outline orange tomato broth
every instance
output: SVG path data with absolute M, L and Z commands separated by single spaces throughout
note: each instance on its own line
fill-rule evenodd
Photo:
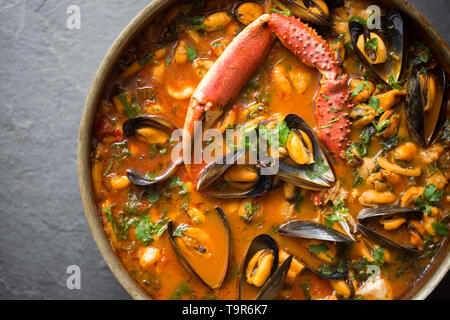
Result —
M 134 75 L 124 80 L 114 76 L 99 109 L 93 144 L 92 174 L 94 191 L 100 217 L 111 244 L 126 270 L 153 299 L 236 299 L 240 269 L 248 246 L 254 237 L 263 233 L 271 235 L 282 248 L 295 252 L 296 243 L 290 239 L 285 239 L 275 232 L 277 226 L 291 220 L 311 220 L 323 222 L 323 214 L 319 213 L 312 200 L 313 191 L 301 190 L 304 199 L 297 209 L 289 214 L 289 204 L 285 199 L 281 187 L 271 191 L 257 199 L 261 209 L 256 217 L 248 224 L 239 216 L 238 211 L 242 200 L 215 200 L 205 198 L 194 189 L 201 166 L 194 167 L 189 175 L 181 165 L 175 174 L 180 183 L 167 192 L 167 181 L 152 188 L 154 194 L 159 194 L 157 201 L 142 195 L 146 191 L 131 184 L 118 191 L 111 187 L 110 178 L 126 176 L 126 169 L 133 168 L 145 172 L 155 171 L 160 164 L 168 162 L 168 155 L 157 154 L 153 159 L 148 157 L 149 145 L 133 137 L 126 140 L 121 132 L 122 124 L 128 119 L 111 101 L 117 86 L 136 97 L 137 87 L 151 87 L 157 100 L 138 100 L 142 114 L 159 114 L 171 120 L 179 127 L 183 127 L 189 99 L 178 100 L 171 97 L 167 90 L 168 86 L 178 90 L 188 87 L 195 88 L 202 78 L 194 72 L 192 61 L 180 65 L 165 59 L 174 52 L 177 43 L 172 41 L 165 45 L 167 53 L 159 59 L 151 62 Z M 210 234 L 212 245 L 223 254 L 226 246 L 218 236 L 224 235 L 221 225 L 209 222 L 216 206 L 223 209 L 229 221 L 231 234 L 231 256 L 227 276 L 221 288 L 211 291 L 187 272 L 180 262 L 169 241 L 167 231 L 153 241 L 145 244 L 138 240 L 135 233 L 135 225 L 129 225 L 126 236 L 121 237 L 117 230 L 121 219 L 132 218 L 139 222 L 146 215 L 154 222 L 166 217 L 177 225 L 182 224 L 202 228 Z M 253 78 L 267 97 L 268 115 L 295 113 L 302 118 L 314 129 L 314 99 L 320 84 L 320 75 L 318 71 L 305 65 L 276 40 L 262 66 L 258 69 Z M 280 297 L 288 299 L 320 299 L 333 296 L 333 289 L 327 280 L 305 269 L 299 274 L 287 293 L 282 291 Z M 431 263 L 429 258 L 415 261 L 415 268 L 405 268 L 404 273 L 398 276 L 401 254 L 393 249 L 388 249 L 393 261 L 382 269 L 392 288 L 394 297 L 400 297 L 421 277 L 417 271 Z M 233 21 L 220 30 L 203 34 L 198 44 L 185 31 L 179 34 L 178 40 L 183 40 L 196 51 L 196 59 L 207 59 L 214 61 L 217 57 L 210 44 L 219 41 L 227 43 L 243 28 Z M 349 195 L 345 205 L 354 218 L 363 207 L 358 201 L 358 195 L 369 189 L 364 183 L 357 188 L 353 187 L 353 169 L 338 161 L 333 164 L 338 179 Z M 272 70 L 276 66 L 295 71 L 303 76 L 307 87 L 301 94 L 292 86 L 290 95 L 277 88 Z M 259 102 L 244 89 L 229 105 L 236 110 L 238 124 L 246 120 L 242 117 L 248 107 Z M 147 247 L 160 249 L 160 258 L 155 266 L 143 267 L 139 259 Z M 192 206 L 206 212 L 207 222 L 196 226 L 183 209 Z M 222 269 L 219 259 L 214 262 L 197 263 L 197 267 L 210 278 Z M 375 136 L 368 150 L 368 157 L 373 157 L 382 148 Z M 126 213 L 124 207 L 130 200 L 131 195 L 138 195 L 132 214 Z M 409 187 L 406 178 L 392 190 L 399 196 Z M 349 57 L 344 64 L 344 72 L 351 74 L 357 73 Z M 409 137 L 403 113 L 398 136 Z M 360 130 L 352 130 L 350 141 L 359 141 Z M 368 7 L 369 2 L 359 3 L 351 2 L 358 8 Z M 425 169 L 425 164 L 417 160 L 411 164 Z M 207 1 L 209 7 L 214 8 L 219 1 Z M 355 259 L 361 258 L 350 250 L 349 257 Z

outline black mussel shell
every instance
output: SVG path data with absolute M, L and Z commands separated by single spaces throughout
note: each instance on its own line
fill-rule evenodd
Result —
M 360 35 L 368 35 L 370 31 L 358 22 L 354 21 L 350 22 L 348 27 L 354 51 L 359 59 L 368 70 L 380 81 L 388 85 L 390 85 L 389 75 L 392 75 L 394 80 L 398 81 L 401 77 L 403 73 L 407 59 L 406 57 L 404 24 L 402 16 L 400 12 L 394 9 L 390 9 L 383 18 L 382 23 L 382 37 L 385 44 L 388 55 L 388 58 L 386 62 L 381 64 L 375 65 L 370 64 L 362 52 L 358 48 L 357 43 Z M 397 60 L 391 57 L 394 55 L 397 57 Z
M 327 153 L 318 138 L 313 131 L 302 118 L 294 114 L 288 114 L 284 120 L 287 124 L 289 128 L 300 130 L 306 133 L 312 142 L 315 162 L 317 163 L 321 161 L 321 167 L 327 169 L 326 172 L 319 174 L 316 171 L 312 170 L 313 165 L 293 165 L 281 159 L 279 165 L 278 177 L 285 181 L 306 189 L 313 190 L 321 190 L 330 188 L 336 183 L 336 177 L 332 163 Z
M 407 124 L 411 136 L 415 142 L 424 147 L 430 144 L 438 135 L 446 118 L 446 110 L 448 95 L 446 88 L 446 73 L 441 69 L 429 70 L 430 76 L 434 77 L 438 89 L 435 108 L 439 108 L 426 113 L 423 111 L 426 104 L 426 97 L 422 95 L 423 90 L 420 78 L 420 68 L 414 68 L 409 77 L 408 82 L 405 111 L 406 114 Z
M 315 222 L 305 221 L 293 221 L 283 225 L 278 228 L 277 233 L 281 236 L 280 240 L 281 245 L 285 246 L 306 268 L 324 278 L 334 280 L 339 280 L 346 279 L 348 274 L 348 269 L 345 263 L 341 264 L 341 255 L 344 248 L 344 244 L 354 242 L 354 239 L 334 229 Z M 308 239 L 326 241 L 336 243 L 337 249 L 337 259 L 331 264 L 319 261 L 310 251 L 307 246 Z
M 255 300 L 275 300 L 278 296 L 284 285 L 287 274 L 290 268 L 291 263 L 294 255 L 290 255 L 280 266 L 269 279 L 268 279 L 259 292 Z
M 240 158 L 245 155 L 246 151 L 245 149 L 238 149 L 227 154 L 222 157 L 218 157 L 204 167 L 200 173 L 197 183 L 196 190 L 201 192 L 212 184 L 224 174 L 226 170 L 230 168 Z
M 422 211 L 414 209 L 404 207 L 382 206 L 383 207 L 371 208 L 367 208 L 360 211 L 356 219 L 360 222 L 366 219 L 374 217 L 380 217 L 392 215 L 405 214 L 413 214 L 418 215 L 422 214 Z
M 210 163 L 200 172 L 197 184 L 197 190 L 207 197 L 222 199 L 239 199 L 259 196 L 271 190 L 272 186 L 272 176 L 266 175 L 259 175 L 259 178 L 255 185 L 249 189 L 245 190 L 237 190 L 233 187 L 231 191 L 226 189 L 222 190 L 213 187 L 214 182 L 217 182 L 224 173 L 246 153 L 246 149 L 239 149 L 229 153 L 222 157 L 219 157 Z M 260 172 L 260 169 L 256 166 L 256 170 Z
M 380 245 L 399 249 L 408 252 L 416 253 L 419 251 L 416 247 L 398 243 L 394 239 L 390 239 L 387 237 L 390 232 L 394 235 L 399 233 L 399 229 L 387 232 L 383 236 L 380 232 L 375 231 L 373 227 L 368 223 L 374 219 L 395 215 L 404 215 L 410 218 L 419 218 L 423 215 L 422 211 L 410 208 L 400 207 L 384 206 L 386 207 L 368 208 L 364 209 L 358 214 L 357 219 L 358 220 L 357 227 L 362 234 Z M 405 223 L 405 228 L 408 223 Z
M 329 8 L 336 8 L 343 7 L 345 3 L 344 4 L 344 0 L 328 0 L 324 1 L 326 2 Z
M 301 238 L 306 239 L 311 239 L 329 241 L 349 243 L 354 242 L 354 240 L 348 236 L 334 229 L 316 222 L 308 221 L 292 221 L 282 225 L 278 228 L 278 232 L 283 235 Z
M 291 11 L 293 15 L 305 21 L 310 22 L 316 25 L 323 26 L 327 26 L 329 27 L 333 25 L 329 18 L 323 11 L 321 7 L 313 0 L 281 0 L 279 1 L 274 1 L 274 3 L 278 2 L 284 5 L 287 5 Z M 317 14 L 311 11 L 310 12 L 310 8 L 317 8 L 321 14 Z M 330 1 L 332 4 L 339 5 L 339 1 Z M 328 1 L 325 1 L 325 3 L 329 8 Z M 298 3 L 303 3 L 303 7 L 301 4 Z
M 124 136 L 128 138 L 135 136 L 138 129 L 150 127 L 160 130 L 171 136 L 174 130 L 179 129 L 172 122 L 162 117 L 154 115 L 146 115 L 144 116 L 140 116 L 128 119 L 123 125 L 123 130 Z M 164 181 L 171 177 L 175 172 L 178 167 L 183 161 L 181 156 L 180 158 L 171 161 L 163 172 L 156 176 L 150 179 L 140 172 L 134 169 L 127 169 L 127 178 L 135 185 L 145 187 Z M 172 147 L 172 151 L 175 148 L 181 148 L 181 142 Z
M 189 261 L 185 256 L 182 251 L 178 246 L 175 240 L 174 231 L 174 225 L 172 221 L 169 221 L 167 228 L 169 239 L 173 249 L 180 260 L 180 261 L 187 271 L 193 275 L 197 279 L 211 290 L 216 289 L 221 287 L 225 279 L 228 272 L 229 268 L 231 253 L 231 234 L 229 224 L 226 215 L 222 209 L 216 206 L 216 208 L 218 223 L 222 223 L 226 230 L 227 238 L 223 241 L 226 241 L 228 246 L 228 251 L 227 258 L 225 262 L 226 266 L 224 273 L 220 275 L 220 278 L 217 284 L 209 284 L 202 278 L 201 274 L 197 273 Z
M 166 132 L 170 136 L 174 130 L 179 129 L 172 122 L 162 117 L 154 115 L 146 115 L 144 116 L 140 116 L 128 119 L 123 125 L 123 133 L 126 138 L 131 137 L 135 135 L 137 130 L 141 128 L 148 127 L 152 127 L 159 130 Z
M 268 299 L 268 295 L 273 296 L 276 292 L 276 296 L 281 291 L 282 285 L 278 288 L 279 287 L 266 288 L 263 297 L 259 297 L 261 290 L 270 281 L 275 281 L 274 284 L 278 284 L 279 281 L 271 280 L 272 277 L 277 269 L 278 265 L 279 257 L 279 250 L 278 245 L 273 238 L 266 234 L 262 234 L 255 237 L 252 241 L 247 251 L 239 276 L 239 300 L 247 300 L 252 299 L 248 296 L 258 297 L 262 299 Z M 247 292 L 255 288 L 257 288 L 248 284 L 245 273 L 247 269 L 248 264 L 253 256 L 259 251 L 264 249 L 268 249 L 272 250 L 274 254 L 274 258 L 272 267 L 269 278 L 266 281 L 262 288 L 256 294 L 251 294 L 255 292 Z M 282 274 L 278 274 L 278 276 L 282 276 Z

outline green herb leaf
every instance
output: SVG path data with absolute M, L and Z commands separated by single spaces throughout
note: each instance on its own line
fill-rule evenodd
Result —
M 291 10 L 289 8 L 285 8 L 287 9 L 283 11 L 284 10 L 279 10 L 275 8 L 273 8 L 272 7 L 271 12 L 273 12 L 285 15 L 286 16 L 290 16 L 291 14 Z
M 152 52 L 146 55 L 138 61 L 138 62 L 141 67 L 143 67 L 149 63 L 155 56 L 155 54 L 156 53 Z
M 326 243 L 320 243 L 322 244 L 314 245 L 309 245 L 309 250 L 314 253 L 318 254 L 327 252 L 329 249 L 329 248 Z
M 429 184 L 431 185 L 426 186 L 424 190 L 423 194 L 426 200 L 427 200 L 430 202 L 439 202 L 443 196 L 444 194 L 444 190 L 439 190 L 439 192 L 434 184 Z
M 340 221 L 344 221 L 345 220 L 341 217 L 333 213 L 329 213 L 324 217 L 324 221 L 327 226 L 332 227 L 333 227 L 336 222 Z
M 187 188 L 186 186 L 177 175 L 176 177 L 172 177 L 168 185 L 168 188 L 171 190 L 175 188 L 176 187 L 181 188 L 180 192 L 178 193 L 181 195 L 183 195 L 187 193 Z
M 353 90 L 351 94 L 351 98 L 353 98 L 357 96 L 358 94 L 364 90 L 364 88 L 369 89 L 369 90 L 372 89 L 372 85 L 367 81 L 364 80 L 360 82 L 357 87 Z
M 362 130 L 360 135 L 366 145 L 370 143 L 371 138 L 377 131 L 374 125 L 372 124 L 371 124 L 367 126 Z
M 364 180 L 359 174 L 356 168 L 353 168 L 353 175 L 354 181 L 352 187 L 354 188 L 360 185 Z
M 189 46 L 188 45 L 187 51 L 187 55 L 190 62 L 191 60 L 191 62 L 195 60 L 197 56 L 197 53 L 195 49 Z
M 403 90 L 405 89 L 401 86 L 401 82 L 395 80 L 393 75 L 391 73 L 388 77 L 389 84 L 390 84 L 393 89 L 398 90 Z
M 296 212 L 301 212 L 301 205 L 303 201 L 304 198 L 301 192 L 299 191 L 297 194 L 295 201 L 295 207 L 294 207 Z
M 380 107 L 379 106 L 381 101 L 380 100 L 380 99 L 373 97 L 371 97 L 369 101 L 369 106 L 373 108 L 380 116 L 382 114 L 386 111 Z
M 364 47 L 366 50 L 370 50 L 371 51 L 376 52 L 378 47 L 378 39 L 375 37 L 374 37 L 365 42 Z
M 448 230 L 448 225 L 440 222 L 436 222 L 438 223 L 432 223 L 432 227 L 436 234 L 436 235 L 444 237 L 447 236 Z
M 173 236 L 177 236 L 180 237 L 184 235 L 184 233 L 188 228 L 189 227 L 185 224 L 180 224 L 173 233 Z
M 113 217 L 111 209 L 114 205 L 111 205 L 106 208 L 103 209 L 107 216 L 108 221 L 110 222 L 113 228 L 116 238 L 117 238 L 118 231 L 117 233 L 117 227 L 115 223 L 114 217 Z
M 189 295 L 192 292 L 187 282 L 183 281 L 176 287 L 176 288 L 174 292 L 171 297 L 171 300 L 180 300 L 185 296 Z

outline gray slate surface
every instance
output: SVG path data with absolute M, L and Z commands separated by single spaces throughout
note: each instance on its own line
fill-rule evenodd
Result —
M 76 147 L 79 122 L 85 98 L 95 72 L 107 50 L 115 38 L 134 16 L 147 4 L 148 0 L 125 1 L 121 0 L 50 0 L 36 1 L 14 0 L 0 0 L 0 97 L 1 116 L 0 121 L 0 299 L 129 299 L 128 295 L 115 279 L 100 255 L 90 234 L 83 212 L 78 191 L 76 161 Z M 448 0 L 412 0 L 414 4 L 430 19 L 448 42 L 450 42 L 450 25 L 448 21 Z M 72 4 L 80 5 L 82 12 L 82 30 L 66 30 L 66 8 Z M 66 267 L 73 264 L 80 265 L 82 274 L 82 290 L 67 290 L 66 285 Z

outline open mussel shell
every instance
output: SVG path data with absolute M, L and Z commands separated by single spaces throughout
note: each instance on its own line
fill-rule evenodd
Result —
M 227 218 L 223 210 L 217 207 L 216 214 L 210 213 L 208 217 L 207 223 L 214 228 L 215 232 L 209 236 L 221 237 L 220 242 L 222 247 L 210 245 L 202 245 L 202 241 L 198 241 L 199 245 L 192 247 L 197 250 L 188 250 L 187 247 L 180 245 L 180 237 L 190 237 L 186 233 L 182 234 L 176 234 L 176 229 L 173 222 L 169 221 L 167 229 L 170 242 L 176 254 L 187 271 L 188 271 L 203 284 L 212 290 L 221 287 L 224 281 L 228 271 L 231 254 L 231 237 L 229 225 Z M 197 245 L 196 238 L 189 242 Z M 201 226 L 197 227 L 193 227 L 187 226 L 187 228 L 201 228 Z
M 284 120 L 290 129 L 300 130 L 307 134 L 313 146 L 313 157 L 315 162 L 317 163 L 321 162 L 320 167 L 326 169 L 326 171 L 319 174 L 313 170 L 313 165 L 298 165 L 291 161 L 288 162 L 284 159 L 280 159 L 279 168 L 277 175 L 278 177 L 287 182 L 308 190 L 321 190 L 330 188 L 336 183 L 336 176 L 330 159 L 320 141 L 313 131 L 302 118 L 294 114 L 288 114 Z
M 293 259 L 293 255 L 290 255 L 276 270 L 270 278 L 268 279 L 259 292 L 255 300 L 275 300 L 278 296 L 284 285 L 286 277 L 288 273 Z
M 354 239 L 330 227 L 311 221 L 291 221 L 279 227 L 277 232 L 280 236 L 280 245 L 284 247 L 298 259 L 306 267 L 313 272 L 327 279 L 337 280 L 346 279 L 348 272 L 346 265 L 339 266 L 340 260 L 340 256 L 344 248 L 343 244 L 354 242 Z M 326 262 L 320 259 L 310 250 L 311 240 L 316 240 L 323 241 L 322 246 L 326 246 L 329 250 L 331 246 L 336 246 L 336 255 L 331 262 Z
M 349 32 L 354 50 L 358 58 L 369 71 L 380 81 L 390 85 L 389 75 L 393 77 L 393 80 L 397 81 L 401 78 L 402 74 L 405 69 L 406 57 L 404 23 L 403 18 L 400 12 L 394 9 L 390 9 L 383 18 L 382 23 L 382 32 L 376 34 L 373 29 L 370 31 L 358 22 L 354 21 L 349 23 Z M 379 43 L 377 46 L 377 55 L 383 52 L 386 56 L 386 62 L 374 64 L 369 62 L 366 54 L 364 54 L 358 46 L 358 41 L 361 35 L 364 37 L 364 45 L 369 39 L 372 33 L 373 33 L 383 41 L 383 44 Z
M 233 6 L 232 12 L 236 19 L 241 25 L 246 26 L 258 18 L 260 15 L 264 14 L 264 9 L 260 4 L 255 1 L 239 1 Z
M 170 136 L 174 130 L 178 129 L 178 127 L 170 121 L 162 117 L 154 115 L 146 115 L 144 116 L 140 116 L 128 119 L 123 125 L 122 130 L 123 128 L 123 133 L 125 137 L 131 137 L 136 135 L 138 130 L 142 128 L 150 127 L 155 129 L 160 130 L 166 133 Z
M 222 157 L 217 158 L 203 168 L 199 175 L 199 177 L 196 188 L 199 191 L 205 196 L 210 198 L 227 199 L 240 199 L 259 196 L 272 189 L 272 176 L 260 174 L 260 168 L 255 165 L 253 168 L 258 175 L 258 180 L 248 188 L 241 189 L 230 186 L 222 179 L 227 170 L 231 168 L 234 165 L 238 165 L 238 160 L 245 156 L 246 150 L 244 149 L 239 149 L 229 153 Z
M 332 26 L 333 24 L 329 18 L 329 8 L 326 1 L 322 0 L 273 0 L 274 5 L 282 11 L 285 11 L 287 7 L 294 16 L 298 17 L 305 21 L 310 22 L 317 25 L 326 26 Z M 331 1 L 333 5 L 339 5 L 339 1 Z
M 301 238 L 306 239 L 311 239 L 329 241 L 348 243 L 354 242 L 354 240 L 348 236 L 334 229 L 316 222 L 308 221 L 292 221 L 283 225 L 278 228 L 278 232 L 283 235 Z
M 166 137 L 170 138 L 173 131 L 178 129 L 177 126 L 170 121 L 162 117 L 154 115 L 147 115 L 143 116 L 140 116 L 128 119 L 123 125 L 123 133 L 126 138 L 134 137 L 139 135 L 139 130 L 141 129 L 150 128 L 162 133 Z M 157 174 L 153 177 L 151 179 L 144 174 L 134 169 L 127 169 L 127 178 L 134 184 L 138 186 L 149 186 L 166 180 L 171 177 L 182 163 L 182 156 L 175 159 L 171 159 L 163 170 L 157 172 Z M 167 154 L 172 155 L 171 151 L 176 148 L 181 149 L 181 142 L 173 144 Z
M 406 103 L 405 109 L 408 129 L 414 141 L 422 146 L 426 146 L 430 144 L 439 133 L 443 123 L 445 122 L 447 101 L 448 97 L 446 93 L 446 86 L 447 81 L 445 72 L 439 68 L 427 71 L 427 74 L 422 74 L 420 68 L 414 68 L 411 73 L 408 80 Z
M 279 256 L 279 250 L 278 245 L 273 238 L 266 234 L 261 234 L 254 238 L 247 251 L 242 267 L 239 278 L 239 300 L 251 300 L 255 299 L 260 300 L 272 300 L 277 297 L 283 287 L 285 278 L 289 269 L 292 257 L 285 260 L 282 265 L 278 268 Z M 259 287 L 251 285 L 247 282 L 246 274 L 249 263 L 255 255 L 262 250 L 269 250 L 273 256 L 273 260 L 270 269 L 270 274 L 264 283 Z
M 386 207 L 369 208 L 362 210 L 357 217 L 358 222 L 357 225 L 358 230 L 366 237 L 381 245 L 414 253 L 418 253 L 418 249 L 409 242 L 408 221 L 406 221 L 403 225 L 396 229 L 391 231 L 384 230 L 383 225 L 379 224 L 380 218 L 387 218 L 391 216 L 404 216 L 407 220 L 414 218 L 420 218 L 423 213 L 419 210 L 408 208 L 400 207 L 384 206 Z

